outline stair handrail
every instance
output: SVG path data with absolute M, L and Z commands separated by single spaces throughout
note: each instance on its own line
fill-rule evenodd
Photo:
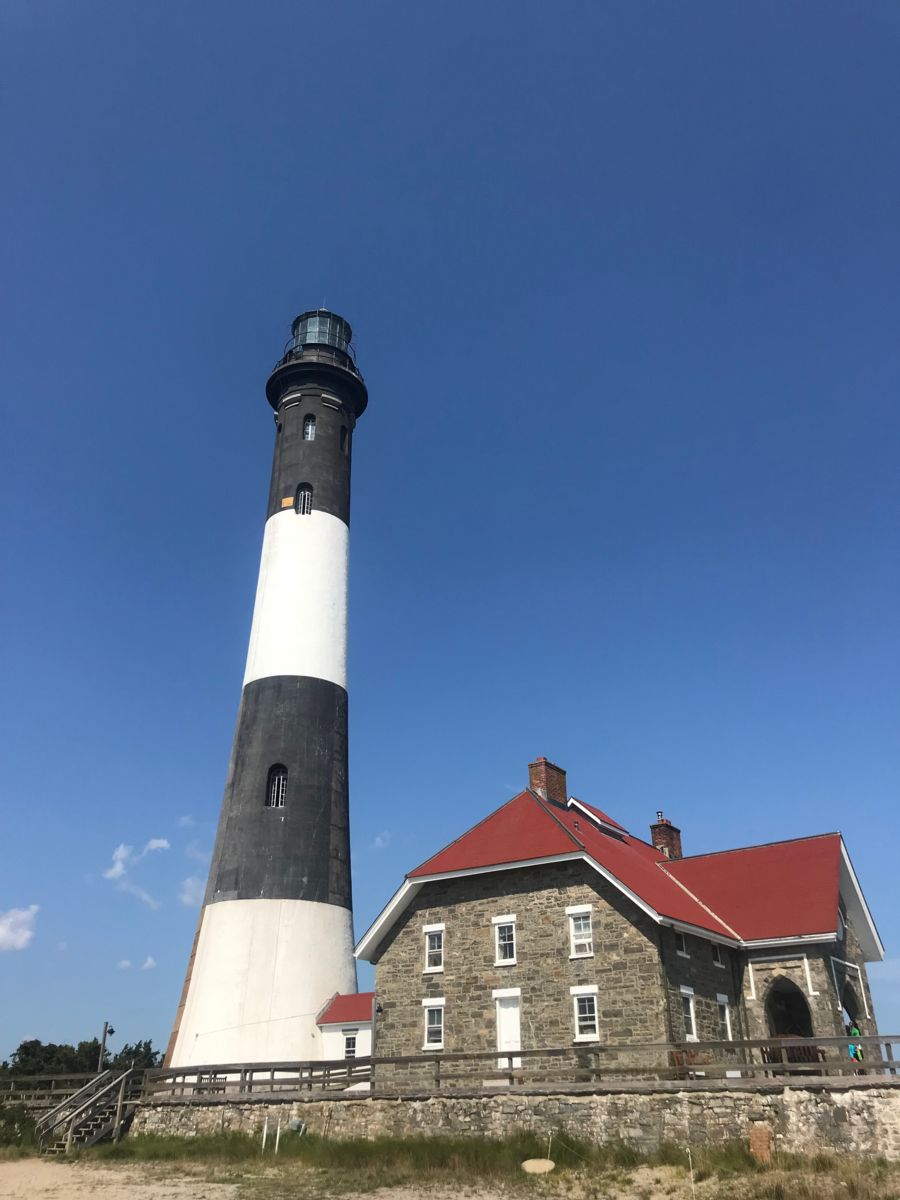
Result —
M 112 1069 L 108 1068 L 90 1080 L 74 1093 L 67 1097 L 39 1119 L 35 1124 L 35 1132 L 41 1138 L 64 1119 L 62 1111 L 74 1102 L 86 1097 L 95 1090 L 102 1081 L 107 1080 L 113 1074 Z
M 43 1131 L 41 1135 L 41 1142 L 54 1128 L 68 1121 L 67 1142 L 71 1142 L 74 1128 L 79 1118 L 103 1096 L 118 1086 L 124 1087 L 125 1083 L 137 1073 L 134 1068 L 130 1067 L 119 1075 L 112 1079 L 102 1088 L 89 1096 L 73 1111 L 63 1114 Z M 111 1070 L 104 1073 L 104 1075 L 113 1075 Z

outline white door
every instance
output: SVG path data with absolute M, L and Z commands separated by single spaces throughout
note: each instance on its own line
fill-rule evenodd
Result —
M 520 1019 L 520 996 L 510 996 L 496 998 L 497 1050 L 505 1053 L 521 1050 Z M 500 1058 L 497 1065 L 499 1069 L 509 1069 L 509 1059 Z M 512 1067 L 521 1068 L 521 1058 L 516 1057 L 512 1061 Z

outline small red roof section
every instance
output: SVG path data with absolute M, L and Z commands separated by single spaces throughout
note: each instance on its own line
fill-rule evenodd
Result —
M 372 1018 L 374 992 L 365 992 L 350 994 L 336 994 L 328 1003 L 317 1019 L 318 1025 L 371 1022 Z
M 814 837 L 757 846 L 676 860 L 666 864 L 666 869 L 734 928 L 747 941 L 830 933 L 836 930 L 841 866 L 841 837 L 833 833 Z

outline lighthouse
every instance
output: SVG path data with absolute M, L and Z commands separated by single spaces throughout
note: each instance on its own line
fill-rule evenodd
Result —
M 275 417 L 275 447 L 255 604 L 242 692 L 209 879 L 167 1057 L 170 1066 L 303 1060 L 317 1057 L 316 1015 L 330 996 L 357 990 L 353 946 L 348 799 L 347 609 L 351 463 L 354 430 L 369 398 L 351 346 L 351 325 L 335 313 L 319 308 L 294 319 L 291 339 L 266 383 L 266 395 Z

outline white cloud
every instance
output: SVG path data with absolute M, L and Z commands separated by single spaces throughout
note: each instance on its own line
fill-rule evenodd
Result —
M 119 881 L 119 888 L 141 900 L 147 907 L 154 911 L 158 910 L 161 906 L 160 902 L 144 889 L 129 879 L 126 878 Z
M 170 849 L 170 842 L 165 838 L 151 838 L 146 844 L 139 858 L 143 858 L 150 852 Z
M 125 875 L 128 865 L 132 858 L 133 854 L 133 847 L 121 843 L 113 852 L 112 859 L 112 866 L 103 872 L 104 877 L 115 881 Z
M 127 959 L 121 959 L 117 964 L 117 969 L 122 970 L 126 970 L 130 969 L 131 965 L 131 961 Z
M 194 826 L 196 822 L 190 814 L 186 814 L 179 817 L 177 821 L 177 826 L 180 828 L 188 828 Z
M 164 838 L 151 838 L 144 846 L 141 852 L 135 856 L 133 846 L 122 843 L 113 851 L 111 866 L 103 872 L 104 877 L 117 883 L 119 889 L 135 896 L 153 910 L 157 910 L 161 904 L 151 894 L 127 877 L 128 871 L 150 853 L 170 849 L 170 842 Z
M 187 907 L 199 907 L 202 903 L 204 892 L 204 887 L 203 882 L 198 876 L 189 876 L 182 883 L 179 895 L 180 902 Z
M 375 837 L 372 844 L 373 848 L 377 850 L 385 849 L 389 844 L 391 840 L 391 833 L 388 831 L 383 831 L 378 834 Z
M 148 955 L 140 968 L 143 971 L 154 969 L 157 965 L 156 961 L 152 956 Z
M 33 904 L 24 908 L 12 908 L 0 914 L 0 951 L 13 950 L 21 950 L 27 948 L 33 939 L 35 931 L 36 916 L 40 906 Z

